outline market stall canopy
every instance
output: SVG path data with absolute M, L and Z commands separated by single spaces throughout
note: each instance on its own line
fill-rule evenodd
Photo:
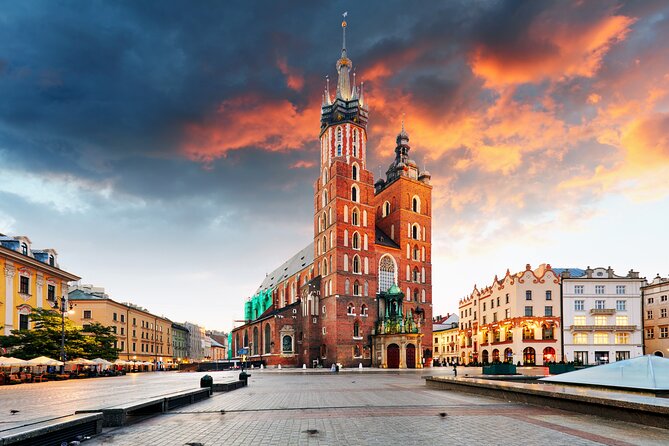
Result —
M 636 389 L 657 390 L 669 390 L 669 358 L 664 358 L 652 355 L 647 355 L 631 359 L 588 368 L 540 379 L 544 381 L 567 384 L 579 384 Z
M 129 363 L 131 362 L 120 359 L 118 359 L 112 364 L 119 365 L 126 365 L 131 364 Z
M 91 361 L 97 363 L 95 364 L 104 365 L 112 365 L 114 364 L 102 358 L 96 358 Z
M 27 361 L 28 365 L 35 366 L 62 366 L 63 362 L 50 358 L 43 356 L 41 356 Z
M 14 367 L 27 366 L 30 364 L 26 361 L 21 359 L 10 357 L 3 357 L 0 361 L 0 367 Z
M 85 365 L 92 365 L 90 366 L 99 365 L 95 362 L 84 358 L 77 358 L 75 359 L 67 362 L 70 364 Z

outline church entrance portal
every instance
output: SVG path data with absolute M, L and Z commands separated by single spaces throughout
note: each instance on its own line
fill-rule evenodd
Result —
M 406 367 L 409 368 L 416 368 L 416 347 L 412 344 L 407 344 L 406 349 Z
M 387 368 L 399 368 L 400 360 L 400 347 L 396 344 L 390 344 L 387 348 Z

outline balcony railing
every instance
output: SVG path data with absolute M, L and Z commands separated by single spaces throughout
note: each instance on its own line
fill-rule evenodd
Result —
M 597 315 L 611 315 L 615 314 L 616 310 L 611 308 L 604 308 L 596 309 L 598 308 L 594 308 L 590 310 L 590 314 Z
M 571 325 L 570 328 L 571 331 L 634 331 L 638 329 L 638 326 L 634 325 Z

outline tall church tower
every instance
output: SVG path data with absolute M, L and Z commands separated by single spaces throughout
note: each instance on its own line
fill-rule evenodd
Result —
M 346 46 L 346 21 L 342 21 L 343 44 L 340 57 L 336 63 L 338 76 L 334 100 L 331 95 L 329 79 L 324 90 L 321 113 L 320 144 L 321 151 L 320 174 L 314 188 L 314 257 L 315 275 L 321 277 L 321 339 L 320 356 L 325 363 L 339 362 L 349 364 L 353 361 L 371 365 L 370 335 L 374 327 L 375 298 L 376 293 L 375 222 L 373 177 L 366 164 L 368 110 L 365 106 L 362 83 L 359 88 L 355 82 L 355 73 L 351 81 L 352 61 L 348 58 Z

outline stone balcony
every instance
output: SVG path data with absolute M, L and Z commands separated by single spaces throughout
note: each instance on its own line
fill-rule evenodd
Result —
M 578 331 L 635 331 L 639 329 L 637 325 L 571 325 L 570 328 L 571 332 Z
M 595 315 L 611 315 L 615 314 L 616 310 L 611 308 L 605 308 L 603 309 L 592 309 L 590 310 L 590 314 Z

